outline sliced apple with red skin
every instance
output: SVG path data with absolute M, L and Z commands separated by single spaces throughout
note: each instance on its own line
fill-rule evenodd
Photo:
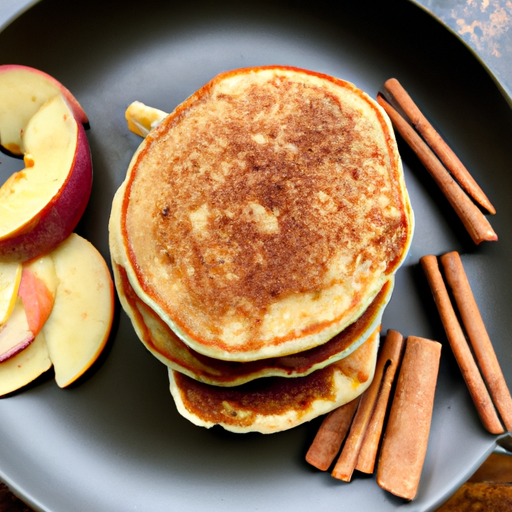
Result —
M 22 388 L 36 379 L 51 368 L 52 363 L 49 357 L 47 348 L 43 333 L 41 331 L 34 340 L 22 351 L 0 364 L 0 396 L 2 396 Z
M 50 358 L 54 366 L 56 383 L 61 387 L 66 387 L 83 375 L 96 360 L 107 343 L 112 324 L 114 311 L 114 288 L 109 270 L 103 257 L 91 243 L 75 233 L 68 238 L 51 253 L 58 281 L 58 285 L 52 312 L 42 329 L 46 340 Z
M 28 347 L 35 337 L 34 333 L 30 329 L 28 322 L 27 317 L 23 303 L 18 296 L 14 307 L 8 320 L 2 327 L 0 331 L 0 363 L 9 359 Z
M 55 267 L 50 252 L 49 254 L 41 256 L 28 262 L 23 264 L 23 269 L 28 269 L 36 277 L 42 281 L 53 296 L 55 297 L 58 284 L 58 280 L 55 271 Z
M 14 307 L 8 319 L 0 329 L 0 364 L 27 348 L 39 333 L 51 313 L 54 301 L 54 297 L 44 282 L 40 279 L 28 268 L 24 268 L 22 274 Z
M 28 324 L 30 330 L 35 336 L 39 333 L 49 316 L 52 310 L 54 302 L 54 297 L 44 282 L 40 279 L 28 268 L 24 268 L 18 292 L 18 295 L 21 299 L 24 306 Z
M 13 309 L 15 304 L 22 273 L 22 264 L 14 262 L 16 263 L 8 263 L 0 264 L 0 327 L 6 322 Z
M 0 143 L 6 150 L 15 155 L 24 155 L 24 143 L 22 139 L 22 134 L 29 121 L 42 105 L 55 96 L 62 95 L 65 99 L 78 123 L 88 125 L 88 118 L 80 104 L 67 88 L 54 78 L 43 71 L 27 66 L 12 64 L 0 65 Z
M 26 167 L 9 178 L 0 189 L 0 258 L 4 260 L 25 261 L 50 251 L 69 236 L 76 226 L 84 212 L 90 196 L 92 185 L 92 166 L 88 142 L 83 127 L 75 119 L 68 105 L 61 95 L 52 98 L 39 109 L 29 121 L 23 135 L 25 150 L 24 158 Z
M 60 387 L 66 387 L 82 375 L 96 360 L 106 345 L 112 325 L 114 310 L 114 289 L 109 269 L 100 253 L 88 241 L 73 233 L 52 252 L 25 265 L 19 289 L 28 307 L 42 310 L 33 315 L 33 325 L 40 325 L 48 309 L 48 293 L 55 297 L 51 311 L 40 332 L 34 337 L 29 327 L 30 314 L 26 313 L 20 296 L 16 302 L 16 319 L 22 326 L 18 331 L 31 333 L 22 342 L 18 335 L 19 347 L 0 363 L 0 396 L 14 391 L 33 381 L 53 365 L 55 372 L 55 379 Z M 32 289 L 25 294 L 24 287 Z M 9 322 L 15 317 L 11 314 Z

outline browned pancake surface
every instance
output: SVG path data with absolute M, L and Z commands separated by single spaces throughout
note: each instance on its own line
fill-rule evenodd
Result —
M 158 128 L 136 160 L 126 194 L 124 235 L 129 239 L 131 263 L 144 292 L 152 298 L 184 335 L 197 343 L 227 351 L 253 351 L 319 332 L 336 321 L 346 312 L 358 307 L 370 292 L 376 294 L 382 283 L 371 288 L 376 276 L 393 271 L 410 239 L 411 227 L 394 140 L 380 112 L 370 105 L 372 116 L 325 85 L 327 78 L 306 80 L 298 73 L 278 71 L 264 81 L 231 82 L 228 87 L 218 78 L 187 101 Z M 345 302 L 324 317 L 307 318 L 308 305 L 303 306 L 299 299 L 304 295 L 313 306 L 316 295 L 327 303 L 334 302 L 322 293 L 337 286 Z M 298 322 L 282 327 L 279 319 L 272 319 L 272 306 L 297 297 Z M 364 104 L 353 86 L 334 80 L 339 88 L 346 88 Z M 271 328 L 265 325 L 266 318 L 271 318 Z M 237 72 L 225 76 L 237 78 Z

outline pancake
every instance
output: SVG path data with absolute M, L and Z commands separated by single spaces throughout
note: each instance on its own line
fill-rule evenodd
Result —
M 180 414 L 196 425 L 208 428 L 219 425 L 225 429 L 237 433 L 257 432 L 264 433 L 273 433 L 290 429 L 313 419 L 355 399 L 368 388 L 373 378 L 379 343 L 379 333 L 377 329 L 367 341 L 349 356 L 309 375 L 292 379 L 280 378 L 262 378 L 234 388 L 216 387 L 201 383 L 169 368 L 170 389 Z
M 168 367 L 199 381 L 218 386 L 237 386 L 259 378 L 273 376 L 292 378 L 307 375 L 349 355 L 365 342 L 380 324 L 384 310 L 391 296 L 393 288 L 392 280 L 388 281 L 367 309 L 356 321 L 323 345 L 292 355 L 265 359 L 243 363 L 219 360 L 202 355 L 185 345 L 148 305 L 137 296 L 130 284 L 124 269 L 114 263 L 114 272 L 121 304 L 129 316 L 141 341 L 154 356 Z
M 321 346 L 359 318 L 403 262 L 412 238 L 413 219 L 391 123 L 378 104 L 354 85 L 332 77 L 294 68 L 272 66 L 231 71 L 220 75 L 193 94 L 145 138 L 131 161 L 126 179 L 116 194 L 110 221 L 110 245 L 116 264 L 123 268 L 135 293 L 190 348 L 202 355 L 221 360 L 244 362 L 289 355 Z

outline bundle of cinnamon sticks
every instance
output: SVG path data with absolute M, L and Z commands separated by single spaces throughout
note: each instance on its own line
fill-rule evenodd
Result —
M 423 256 L 420 261 L 433 295 L 446 335 L 483 425 L 490 433 L 499 434 L 512 430 L 512 400 L 508 387 L 464 269 L 460 255 L 455 250 L 440 256 L 439 260 L 444 271 L 444 279 L 436 256 L 432 255 Z M 456 305 L 452 305 L 449 289 Z M 462 325 L 459 321 L 460 316 Z
M 333 477 L 349 482 L 355 470 L 365 473 L 372 473 L 377 465 L 377 482 L 383 489 L 410 501 L 416 496 L 426 454 L 439 366 L 441 346 L 438 342 L 414 336 L 404 339 L 398 331 L 389 330 L 380 350 L 373 380 L 368 389 L 357 399 L 331 412 L 323 421 L 306 455 L 307 462 L 323 471 L 328 470 L 340 453 L 331 473 Z M 426 275 L 450 345 L 483 425 L 490 433 L 499 434 L 512 430 L 512 398 L 472 291 L 459 254 L 453 251 L 440 256 L 428 255 L 420 258 L 420 264 Z M 392 386 L 396 386 L 392 403 L 388 412 Z M 438 259 L 444 272 L 443 277 Z
M 475 244 L 485 241 L 497 241 L 498 237 L 484 214 L 477 204 L 489 213 L 493 214 L 497 211 L 464 165 L 423 114 L 396 78 L 391 78 L 385 82 L 384 89 L 385 95 L 378 93 L 377 101 L 387 113 L 396 129 L 422 162 L 438 185 L 465 227 Z M 396 110 L 393 105 L 397 106 Z
M 335 478 L 349 482 L 355 469 L 364 473 L 373 473 L 379 452 L 377 475 L 377 483 L 383 488 L 398 496 L 411 500 L 416 496 L 427 448 L 439 365 L 441 346 L 438 342 L 414 336 L 405 339 L 396 331 L 390 329 L 380 350 L 372 383 L 361 397 L 331 412 L 323 421 L 312 444 L 307 452 L 306 459 L 310 464 L 324 471 L 328 470 L 339 451 L 339 456 L 331 474 Z M 398 378 L 384 437 L 381 439 L 388 408 L 390 394 L 397 374 Z

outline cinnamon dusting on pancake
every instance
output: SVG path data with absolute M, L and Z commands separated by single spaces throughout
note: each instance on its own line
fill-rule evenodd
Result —
M 380 278 L 402 259 L 411 236 L 411 223 L 398 157 L 380 113 L 370 101 L 361 99 L 349 84 L 282 68 L 255 73 L 241 71 L 215 80 L 191 98 L 156 130 L 134 165 L 125 198 L 125 236 L 129 240 L 131 264 L 143 289 L 185 334 L 206 350 L 253 352 L 327 330 L 335 323 L 360 314 L 382 286 Z M 347 98 L 332 83 L 348 90 Z

